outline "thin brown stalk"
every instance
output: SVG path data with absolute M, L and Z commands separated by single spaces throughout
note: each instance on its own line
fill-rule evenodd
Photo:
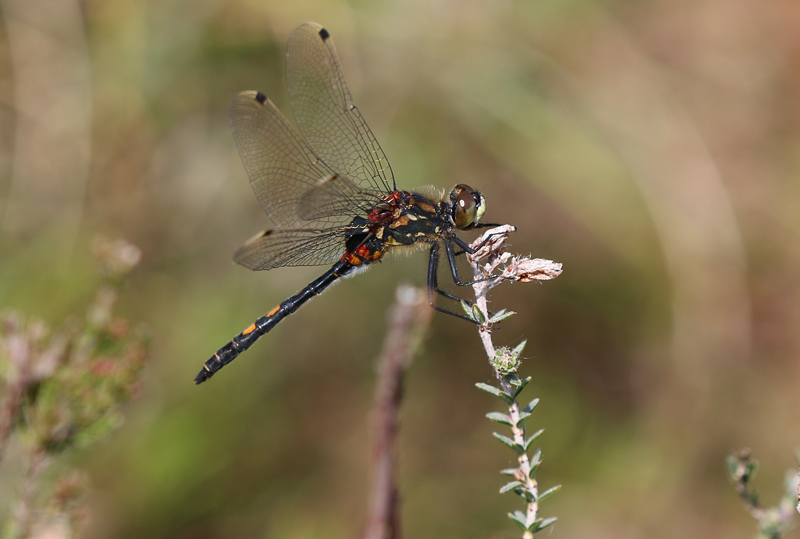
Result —
M 419 290 L 402 284 L 397 290 L 395 304 L 392 311 L 388 331 L 380 358 L 375 405 L 375 438 L 372 482 L 369 511 L 364 534 L 364 539 L 400 539 L 399 494 L 396 479 L 397 460 L 396 455 L 397 437 L 399 430 L 399 412 L 403 394 L 403 377 L 430 321 L 433 310 L 426 305 L 424 294 Z

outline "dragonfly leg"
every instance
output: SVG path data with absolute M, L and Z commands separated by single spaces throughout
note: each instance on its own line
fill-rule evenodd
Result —
M 455 283 L 459 286 L 466 286 L 498 278 L 498 275 L 492 275 L 478 279 L 466 281 L 461 281 L 458 271 L 455 257 L 458 255 L 454 250 L 452 243 L 456 243 L 463 251 L 471 254 L 484 245 L 490 238 L 488 238 L 475 249 L 471 248 L 458 237 L 454 235 L 449 238 L 444 239 L 447 255 L 452 277 Z
M 454 252 L 454 256 L 459 256 L 468 253 L 472 254 L 475 250 L 465 245 L 459 238 L 455 237 L 456 242 L 462 249 Z M 503 226 L 503 224 L 497 223 L 478 223 L 469 228 L 472 230 L 483 228 L 488 228 L 500 226 Z M 493 236 L 488 236 L 477 248 L 479 249 L 485 245 L 491 238 Z
M 437 289 L 436 292 L 449 299 L 467 304 L 469 307 L 473 307 L 476 304 L 473 301 L 461 298 L 457 296 L 451 294 L 441 289 Z M 491 311 L 486 311 L 491 318 L 495 313 Z
M 431 307 L 440 312 L 481 325 L 478 321 L 474 320 L 463 315 L 441 307 L 436 304 L 436 293 L 457 301 L 465 301 L 440 289 L 438 285 L 437 271 L 438 267 L 439 241 L 433 241 L 429 244 L 431 245 L 428 269 L 428 282 L 427 286 L 428 292 L 428 302 Z M 473 303 L 467 302 L 471 305 Z

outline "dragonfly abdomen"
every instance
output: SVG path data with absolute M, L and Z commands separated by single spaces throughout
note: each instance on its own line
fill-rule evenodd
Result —
M 207 380 L 223 367 L 231 362 L 262 336 L 267 333 L 284 318 L 298 310 L 302 305 L 315 296 L 320 294 L 337 280 L 355 269 L 353 264 L 346 261 L 340 261 L 335 264 L 325 273 L 293 296 L 285 300 L 271 311 L 258 319 L 249 327 L 216 352 L 210 359 L 206 361 L 203 368 L 195 379 L 195 383 L 199 384 Z

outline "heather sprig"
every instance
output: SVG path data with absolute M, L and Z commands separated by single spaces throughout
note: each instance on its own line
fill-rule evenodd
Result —
M 543 432 L 543 428 L 528 436 L 526 432 L 526 424 L 539 402 L 536 398 L 521 407 L 517 399 L 533 377 L 521 378 L 517 375 L 526 341 L 513 348 L 506 346 L 495 347 L 492 341 L 492 328 L 516 313 L 504 309 L 492 314 L 488 309 L 487 293 L 504 281 L 529 282 L 535 280 L 550 280 L 561 274 L 561 264 L 548 260 L 514 256 L 504 250 L 504 246 L 510 232 L 516 230 L 511 225 L 505 225 L 487 231 L 470 246 L 475 252 L 466 256 L 473 269 L 476 300 L 474 304 L 462 303 L 468 316 L 479 323 L 479 334 L 490 364 L 494 371 L 498 384 L 494 385 L 483 383 L 476 384 L 478 388 L 498 398 L 506 408 L 506 412 L 489 412 L 487 418 L 510 429 L 510 436 L 494 432 L 494 437 L 515 452 L 518 467 L 501 470 L 501 474 L 510 476 L 511 480 L 500 488 L 500 493 L 513 492 L 523 500 L 525 509 L 512 511 L 507 515 L 523 529 L 523 539 L 529 539 L 556 521 L 556 517 L 539 518 L 539 506 L 542 501 L 561 488 L 559 484 L 540 493 L 537 477 L 542 461 L 541 449 L 534 449 L 533 444 Z

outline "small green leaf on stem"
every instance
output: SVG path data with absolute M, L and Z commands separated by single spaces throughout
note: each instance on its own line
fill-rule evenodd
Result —
M 521 380 L 520 384 L 517 386 L 512 396 L 515 399 L 528 384 L 531 380 L 533 378 L 529 376 L 523 380 Z
M 544 431 L 544 429 L 540 429 L 535 433 L 528 438 L 524 443 L 524 450 L 527 451 L 530 446 L 535 440 L 539 438 Z M 536 452 L 539 454 L 540 450 Z
M 499 412 L 492 412 L 485 414 L 487 418 L 494 422 L 504 424 L 510 426 L 512 426 L 511 418 L 507 415 Z
M 540 502 L 541 502 L 548 497 L 561 489 L 561 485 L 557 485 L 553 487 L 552 487 L 539 495 L 538 500 Z
M 519 387 L 523 382 L 515 373 L 511 372 L 507 373 L 503 376 L 505 382 L 512 387 L 515 388 Z M 508 396 L 514 396 L 512 393 Z
M 539 402 L 539 398 L 535 398 L 524 408 L 523 408 L 522 412 L 525 413 L 529 414 L 535 409 Z
M 512 397 L 505 393 L 501 389 L 491 385 L 483 383 L 476 383 L 476 387 L 484 391 L 501 399 L 508 406 L 512 405 L 514 401 L 513 401 Z
M 505 436 L 498 433 L 492 433 L 496 438 L 519 454 L 524 453 L 521 447 L 511 439 Z
M 503 394 L 500 389 L 488 384 L 484 383 L 475 383 L 476 387 L 499 398 L 502 398 Z
M 520 525 L 523 530 L 528 530 L 528 524 L 527 519 L 525 514 L 518 510 L 516 510 L 511 513 L 508 513 L 508 517 L 513 520 Z
M 516 312 L 507 310 L 506 309 L 502 309 L 496 313 L 489 319 L 489 323 L 493 324 L 497 324 L 502 322 L 510 318 L 516 314 Z
M 536 533 L 546 528 L 551 525 L 557 521 L 557 517 L 552 517 L 545 519 L 540 519 L 536 521 L 530 531 L 533 533 Z
M 479 323 L 484 326 L 486 322 L 486 318 L 484 314 L 477 305 L 471 305 L 471 318 Z
M 513 481 L 506 484 L 500 488 L 499 493 L 503 494 L 504 493 L 508 492 L 522 486 L 522 483 L 519 481 Z

